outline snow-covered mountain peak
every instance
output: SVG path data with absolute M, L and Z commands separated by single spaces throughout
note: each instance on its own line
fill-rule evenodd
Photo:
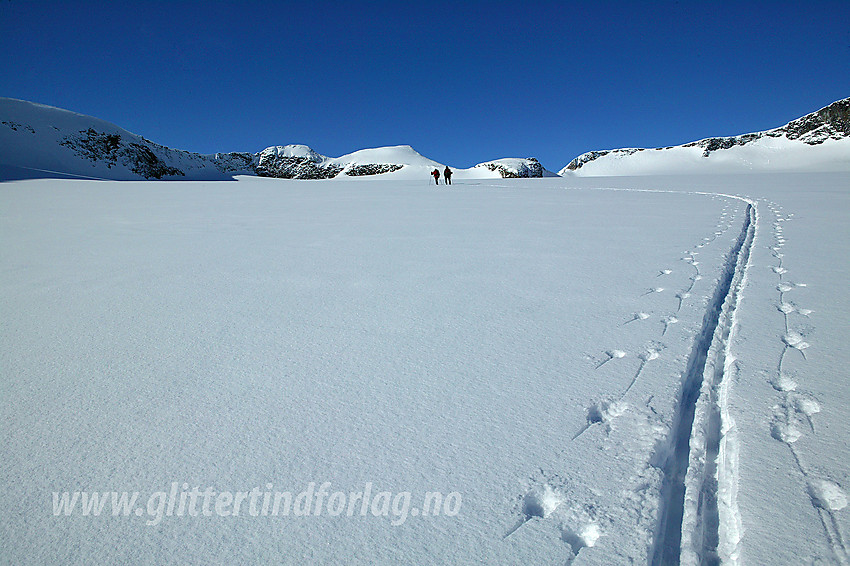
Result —
M 303 144 L 274 145 L 257 152 L 202 154 L 168 148 L 99 119 L 57 108 L 14 99 L 0 97 L 0 178 L 25 178 L 29 176 L 41 176 L 45 173 L 106 179 L 226 179 L 238 174 L 293 179 L 352 179 L 375 175 L 395 179 L 430 179 L 430 172 L 445 165 L 423 156 L 409 145 L 400 145 L 363 149 L 337 157 L 328 157 Z M 532 174 L 541 166 L 534 160 L 498 160 L 492 168 L 480 167 L 456 170 L 457 179 L 508 176 L 543 176 Z
M 283 146 L 272 146 L 263 150 L 259 155 L 273 155 L 277 157 L 286 157 L 307 158 L 317 163 L 324 161 L 326 157 L 318 153 L 308 146 L 301 144 L 291 144 Z
M 473 169 L 484 169 L 495 173 L 504 178 L 520 178 L 553 177 L 558 175 L 545 169 L 536 158 L 530 157 L 528 158 L 503 158 L 477 164 Z
M 249 153 L 225 153 L 206 155 L 168 148 L 100 119 L 45 105 L 13 99 L 0 97 L 0 166 L 26 175 L 43 173 L 117 180 L 153 179 L 226 179 L 237 173 L 249 173 L 255 156 Z
M 423 165 L 431 167 L 441 166 L 440 164 L 423 156 L 409 145 L 399 145 L 382 147 L 362 149 L 340 157 L 336 161 L 356 163 L 391 163 L 405 165 Z
M 729 137 L 714 137 L 672 147 L 650 149 L 642 148 L 627 148 L 587 152 L 573 159 L 559 174 L 587 176 L 628 175 L 770 171 L 850 171 L 850 98 L 846 98 L 775 129 Z

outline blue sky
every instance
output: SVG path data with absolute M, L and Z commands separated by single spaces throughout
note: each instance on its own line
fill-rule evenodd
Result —
M 120 2 L 0 0 L 0 96 L 30 100 L 100 117 L 164 145 L 205 153 L 220 151 L 258 151 L 270 145 L 301 143 L 331 157 L 368 147 L 409 144 L 428 157 L 460 168 L 500 157 L 537 157 L 548 169 L 557 170 L 584 151 L 630 146 L 653 147 L 771 128 L 850 95 L 850 0 L 795 2 L 734 1 L 558 2 Z

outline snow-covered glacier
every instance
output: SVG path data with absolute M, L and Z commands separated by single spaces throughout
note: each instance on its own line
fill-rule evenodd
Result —
M 846 174 L 810 174 L 463 180 L 448 192 L 418 180 L 336 179 L 316 183 L 238 175 L 235 182 L 30 180 L 0 183 L 0 344 L 2 439 L 3 560 L 16 564 L 70 562 L 356 563 L 757 564 L 839 563 L 847 559 L 848 411 L 846 324 L 850 309 Z

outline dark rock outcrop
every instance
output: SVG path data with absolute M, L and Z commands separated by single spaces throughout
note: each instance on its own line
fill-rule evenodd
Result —
M 355 165 L 345 170 L 345 174 L 349 176 L 362 176 L 377 175 L 392 172 L 401 169 L 404 165 L 392 164 L 368 164 L 366 165 Z
M 479 164 L 475 167 L 482 167 L 500 174 L 502 178 L 542 178 L 544 175 L 544 168 L 536 158 L 531 157 L 523 159 L 498 160 Z
M 184 172 L 168 165 L 154 153 L 151 148 L 139 143 L 132 142 L 126 143 L 119 134 L 107 134 L 89 128 L 76 134 L 67 135 L 60 144 L 74 151 L 76 155 L 94 162 L 103 162 L 109 169 L 119 164 L 125 166 L 133 172 L 147 179 L 153 178 L 160 179 L 165 176 L 185 176 Z
M 341 172 L 343 168 L 332 165 L 324 165 L 308 157 L 272 155 L 262 152 L 254 169 L 258 176 L 291 179 L 326 179 L 333 178 Z

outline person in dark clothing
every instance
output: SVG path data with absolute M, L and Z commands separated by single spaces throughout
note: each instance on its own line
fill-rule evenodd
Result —
M 431 174 L 434 178 L 437 185 L 439 184 L 439 181 L 440 173 L 438 169 L 434 169 L 432 173 Z
M 453 173 L 447 165 L 443 173 L 445 180 L 446 185 L 451 185 L 451 178 Z

